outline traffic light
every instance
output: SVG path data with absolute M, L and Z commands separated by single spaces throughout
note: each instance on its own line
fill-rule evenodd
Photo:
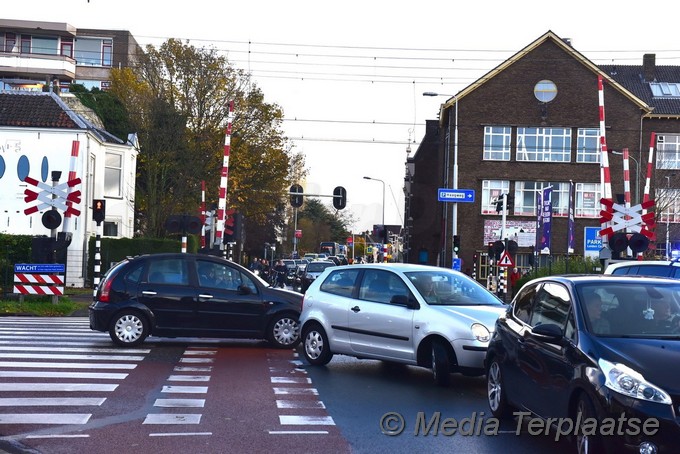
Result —
M 460 236 L 458 235 L 454 235 L 453 238 L 453 251 L 457 254 L 459 253 L 460 249 Z
M 303 203 L 303 188 L 298 184 L 293 184 L 290 189 L 290 202 L 292 207 L 299 208 Z
M 509 194 L 505 197 L 507 197 L 506 206 L 507 204 L 507 209 L 509 213 L 513 213 L 514 211 L 514 195 L 510 194 Z
M 106 204 L 104 199 L 93 199 L 93 219 L 98 225 L 105 220 L 105 206 Z
M 346 204 L 346 191 L 344 187 L 339 186 L 334 189 L 333 196 L 333 206 L 338 210 L 345 208 Z
M 42 222 L 43 226 L 50 230 L 58 228 L 62 221 L 61 214 L 57 210 L 52 209 L 45 211 L 42 216 Z
M 650 241 L 647 237 L 640 233 L 633 233 L 628 241 L 629 246 L 633 254 L 638 254 L 648 250 Z
M 497 213 L 498 213 L 502 212 L 503 208 L 503 200 L 502 195 L 495 203 L 495 208 Z

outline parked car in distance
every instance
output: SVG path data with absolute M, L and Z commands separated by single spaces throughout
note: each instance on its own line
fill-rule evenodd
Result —
M 311 365 L 323 365 L 329 362 L 335 353 L 361 358 L 383 360 L 431 368 L 436 384 L 444 385 L 449 382 L 451 372 L 458 372 L 468 375 L 480 375 L 484 373 L 483 364 L 487 346 L 497 318 L 507 307 L 484 287 L 466 275 L 453 270 L 431 266 L 395 263 L 330 266 L 305 292 L 301 319 L 303 355 Z
M 321 261 L 317 260 L 313 261 L 306 265 L 304 272 L 301 279 L 301 292 L 305 293 L 309 287 L 320 274 L 327 268 L 332 266 L 336 266 L 334 262 L 328 261 Z
M 579 453 L 623 452 L 650 453 L 677 452 L 680 438 L 680 381 L 678 377 L 680 358 L 680 281 L 667 278 L 601 275 L 572 275 L 534 279 L 523 286 L 506 313 L 498 319 L 485 360 L 489 406 L 494 416 L 500 418 L 516 416 L 518 411 L 530 412 L 546 424 L 555 425 L 557 421 L 572 422 L 572 430 L 567 435 L 573 435 Z M 608 423 L 619 424 L 615 431 L 605 431 Z M 577 420 L 585 424 L 575 431 Z M 596 423 L 586 429 L 586 420 Z M 642 429 L 649 423 L 654 430 Z
M 643 275 L 665 277 L 670 277 L 680 279 L 680 260 L 674 259 L 672 260 L 645 260 L 641 261 L 633 260 L 619 261 L 614 263 L 610 263 L 605 270 L 604 274 L 623 275 Z
M 143 255 L 126 259 L 113 266 L 106 274 L 97 289 L 95 300 L 89 307 L 90 329 L 98 331 L 108 331 L 113 342 L 122 346 L 135 346 L 141 344 L 147 336 L 172 337 L 201 337 L 266 339 L 275 347 L 292 348 L 300 341 L 298 320 L 301 309 L 302 297 L 299 293 L 275 288 L 242 266 L 219 257 L 197 254 L 171 253 Z

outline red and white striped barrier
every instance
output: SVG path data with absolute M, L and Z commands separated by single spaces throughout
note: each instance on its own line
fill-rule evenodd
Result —
M 39 274 L 17 273 L 14 276 L 14 282 L 13 293 L 18 294 L 49 295 L 63 295 L 64 291 L 64 276 L 59 274 Z

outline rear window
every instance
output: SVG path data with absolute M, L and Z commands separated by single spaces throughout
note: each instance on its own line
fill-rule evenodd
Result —
M 671 275 L 671 271 L 673 271 L 673 267 L 666 265 L 653 265 L 640 265 L 624 266 L 613 270 L 612 274 L 617 275 L 642 275 L 663 277 L 667 277 Z
M 313 263 L 309 263 L 306 267 L 306 271 L 309 272 L 320 272 L 324 270 L 328 267 L 330 266 L 334 266 L 334 264 L 329 262 L 330 263 L 316 262 L 311 262 Z

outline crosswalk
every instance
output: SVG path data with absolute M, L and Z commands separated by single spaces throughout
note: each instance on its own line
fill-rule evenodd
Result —
M 0 439 L 14 439 L 89 437 L 87 428 L 99 420 L 92 416 L 106 413 L 106 405 L 117 407 L 120 397 L 113 394 L 120 388 L 119 394 L 142 376 L 142 371 L 157 364 L 154 356 L 165 343 L 163 339 L 147 342 L 149 348 L 126 349 L 113 346 L 108 334 L 90 330 L 88 319 L 83 317 L 48 318 L 26 317 L 0 317 L 0 425 L 3 429 Z M 181 353 L 174 357 L 156 387 L 148 390 L 153 399 L 143 413 L 134 416 L 134 424 L 141 424 L 147 437 L 211 437 L 215 428 L 215 419 L 206 425 L 205 407 L 212 385 L 215 396 L 224 391 L 224 378 L 216 374 L 216 360 L 221 350 L 224 355 L 225 350 L 205 339 L 189 340 Z M 269 436 L 312 436 L 338 434 L 335 426 L 296 353 L 284 350 L 271 350 L 264 355 L 269 366 L 270 398 L 262 399 L 262 409 L 278 420 L 268 431 Z M 222 374 L 230 363 L 222 361 Z M 142 370 L 142 363 L 146 358 L 147 366 Z
M 113 348 L 107 334 L 90 331 L 88 318 L 66 317 L 60 318 L 12 317 L 0 318 L 0 425 L 5 427 L 24 425 L 82 425 L 91 420 L 93 408 L 100 407 L 146 356 L 151 351 L 147 349 L 125 349 Z

